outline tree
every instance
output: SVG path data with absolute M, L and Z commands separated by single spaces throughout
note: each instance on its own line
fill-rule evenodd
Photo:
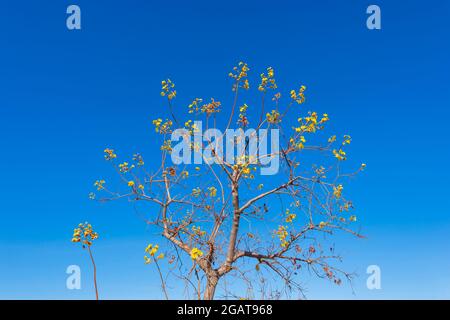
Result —
M 186 285 L 186 294 L 201 299 L 214 299 L 218 283 L 223 283 L 222 295 L 243 298 L 254 298 L 256 284 L 260 285 L 261 299 L 287 297 L 296 292 L 303 293 L 300 281 L 303 274 L 309 272 L 338 284 L 343 276 L 350 280 L 352 275 L 334 265 L 342 259 L 329 242 L 332 235 L 339 231 L 362 237 L 352 226 L 357 217 L 350 213 L 354 204 L 344 196 L 344 182 L 365 168 L 365 163 L 353 172 L 345 173 L 341 165 L 347 158 L 346 149 L 352 138 L 346 134 L 341 141 L 335 136 L 323 137 L 324 128 L 329 119 L 327 113 L 319 116 L 317 112 L 304 112 L 306 86 L 289 92 L 288 102 L 284 102 L 279 92 L 272 67 L 261 74 L 257 92 L 261 100 L 260 109 L 251 108 L 252 104 L 240 103 L 241 93 L 250 90 L 248 76 L 249 66 L 241 61 L 228 76 L 232 79 L 233 102 L 230 108 L 223 108 L 221 102 L 213 99 L 207 102 L 197 97 L 184 111 L 175 112 L 174 104 L 177 94 L 174 83 L 169 79 L 162 81 L 161 95 L 167 102 L 167 117 L 153 120 L 156 134 L 161 136 L 161 162 L 152 170 L 146 171 L 142 154 L 135 154 L 130 162 L 118 162 L 117 155 L 111 147 L 104 150 L 106 160 L 112 163 L 126 187 L 125 192 L 114 192 L 105 187 L 105 180 L 96 180 L 95 187 L 105 193 L 99 201 L 108 201 L 126 198 L 136 203 L 147 203 L 149 207 L 144 215 L 146 223 L 154 227 L 165 240 L 165 253 L 157 255 L 159 245 L 148 245 L 144 262 L 151 263 L 165 259 L 167 272 L 157 265 L 164 292 L 168 298 L 168 279 L 182 279 Z M 268 162 L 279 161 L 276 174 L 258 175 L 258 168 L 262 173 Z M 230 135 L 217 130 L 221 126 L 228 134 L 233 123 L 239 127 Z M 271 133 L 272 137 L 270 152 L 266 141 Z M 265 111 L 266 105 L 272 105 L 273 110 Z M 254 131 L 250 129 L 251 121 L 255 121 Z M 197 164 L 188 163 L 193 156 Z M 224 143 L 228 157 L 224 157 Z
M 74 229 L 72 239 L 71 241 L 74 243 L 80 243 L 83 249 L 87 249 L 89 254 L 90 259 L 93 267 L 93 280 L 96 298 L 96 300 L 99 300 L 97 281 L 97 270 L 95 261 L 92 252 L 91 247 L 94 241 L 99 237 L 98 233 L 93 230 L 92 225 L 87 222 L 83 223 L 80 223 L 77 228 Z

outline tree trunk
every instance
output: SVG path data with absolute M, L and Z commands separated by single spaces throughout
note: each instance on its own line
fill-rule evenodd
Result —
M 207 275 L 207 282 L 206 287 L 204 293 L 204 300 L 213 300 L 217 284 L 218 284 L 219 277 L 215 275 Z
M 234 180 L 232 183 L 232 203 L 234 211 L 232 226 L 230 235 L 229 246 L 227 251 L 227 255 L 225 264 L 228 270 L 231 266 L 232 262 L 234 258 L 236 242 L 239 229 L 240 216 L 239 205 L 239 200 L 238 183 Z M 234 176 L 238 175 L 235 171 Z
M 91 251 L 90 246 L 88 246 L 88 250 L 92 264 L 93 264 L 94 284 L 96 297 L 96 300 L 99 300 L 98 291 L 97 283 L 96 270 L 96 265 Z

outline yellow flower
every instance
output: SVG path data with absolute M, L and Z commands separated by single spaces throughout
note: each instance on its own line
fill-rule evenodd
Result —
M 295 90 L 291 90 L 290 93 L 290 95 L 292 99 L 296 99 L 297 97 L 296 91 Z
M 134 154 L 133 157 L 133 161 L 137 162 L 138 167 L 139 166 L 143 166 L 144 165 L 144 161 L 142 156 L 139 154 Z
M 343 145 L 350 144 L 351 142 L 351 137 L 348 135 L 344 135 L 344 138 Z
M 276 124 L 281 122 L 280 113 L 275 110 L 272 110 L 271 113 L 267 113 L 266 116 L 267 121 L 271 124 Z
M 176 90 L 171 91 L 168 95 L 168 99 L 171 100 L 176 97 Z
M 240 111 L 241 113 L 245 113 L 247 111 L 248 107 L 248 106 L 249 105 L 245 104 L 240 107 Z
M 276 82 L 274 78 L 274 71 L 272 67 L 268 67 L 267 70 L 267 75 L 264 73 L 263 72 L 260 76 L 261 78 L 261 82 L 258 88 L 259 92 L 260 91 L 264 92 L 268 89 L 266 88 L 275 89 L 277 88 Z
M 274 71 L 272 67 L 270 67 L 266 70 L 268 71 L 268 76 L 269 78 L 273 78 L 274 76 Z
M 198 112 L 199 110 L 199 103 L 203 102 L 201 101 L 203 100 L 199 98 L 195 98 L 192 103 L 188 106 L 189 110 L 189 114 L 190 113 Z M 190 120 L 184 124 L 189 123 L 192 121 Z
M 158 118 L 159 119 L 156 119 L 152 121 L 153 125 L 155 125 L 155 131 L 158 132 L 159 130 L 159 128 L 162 122 L 162 119 Z
M 133 187 L 135 184 L 135 182 L 133 181 L 129 181 L 128 184 L 129 187 Z
M 198 186 L 196 189 L 195 187 L 192 191 L 192 195 L 195 197 L 197 197 L 201 194 L 201 190 Z
M 246 90 L 249 89 L 249 83 L 247 79 L 246 78 L 248 74 L 249 68 L 247 64 L 248 63 L 240 62 L 239 61 L 238 66 L 233 67 L 233 71 L 228 74 L 231 78 L 235 79 L 236 82 L 233 85 L 232 89 L 233 91 L 237 90 L 238 87 L 241 87 Z
M 165 122 L 161 121 L 163 120 L 159 118 L 152 121 L 152 122 L 155 127 L 155 131 L 160 133 L 161 134 L 172 133 L 171 128 L 173 124 L 173 122 L 172 121 L 167 119 Z
M 128 172 L 135 167 L 134 166 L 134 165 L 129 166 L 129 163 L 128 162 L 124 162 L 120 164 L 119 165 L 120 172 L 124 173 Z
M 115 154 L 113 149 L 106 148 L 104 151 L 105 155 L 106 156 L 104 156 L 106 160 L 111 160 L 117 157 L 117 155 Z
M 170 152 L 172 151 L 171 140 L 165 140 L 163 144 L 160 149 L 163 151 L 167 151 Z
M 215 197 L 217 194 L 217 189 L 214 187 L 209 187 L 208 190 L 210 193 L 209 195 L 212 197 Z
M 243 88 L 246 90 L 248 90 L 250 88 L 248 79 L 245 79 L 243 84 L 242 87 Z
M 153 246 L 149 252 L 150 256 L 154 256 L 157 252 L 159 248 L 159 247 L 160 246 L 156 245 L 154 246 Z
M 200 111 L 203 113 L 207 113 L 205 114 L 209 115 L 220 112 L 221 101 L 215 101 L 212 97 L 210 103 L 207 103 L 202 106 L 201 105 Z
M 288 223 L 292 223 L 295 218 L 296 218 L 296 214 L 290 213 L 290 211 L 288 208 L 286 211 L 286 216 L 285 221 Z
M 275 232 L 278 237 L 279 238 L 281 242 L 281 246 L 284 247 L 288 244 L 287 240 L 288 232 L 286 227 L 284 226 L 279 226 L 278 230 Z
M 336 187 L 333 187 L 333 194 L 338 200 L 342 195 L 343 187 L 341 184 Z
M 331 136 L 328 140 L 328 143 L 332 143 L 336 141 L 336 136 L 335 135 Z
M 79 242 L 85 245 L 90 246 L 91 246 L 94 240 L 98 239 L 99 235 L 93 230 L 91 225 L 89 223 L 85 222 L 86 223 L 79 223 L 78 228 L 74 229 L 73 236 L 71 241 L 75 243 Z
M 334 156 L 340 161 L 344 161 L 348 158 L 346 158 L 346 154 L 342 149 L 336 150 L 334 148 L 333 152 Z
M 169 79 L 165 80 L 164 79 L 161 83 L 161 96 L 167 96 L 169 100 L 172 100 L 176 95 L 175 84 Z
M 290 93 L 290 97 L 299 104 L 300 104 L 304 103 L 305 99 L 304 90 L 305 92 L 306 88 L 303 84 L 298 91 L 298 92 L 295 90 L 291 90 Z
M 96 186 L 99 191 L 103 189 L 104 189 L 105 180 L 97 180 L 96 182 L 95 180 L 94 186 Z
M 197 248 L 195 247 L 191 250 L 190 255 L 193 260 L 195 260 L 200 257 L 203 256 L 203 252 Z
M 159 248 L 159 245 L 154 245 L 150 244 L 145 248 L 145 252 L 147 252 L 150 256 L 154 256 L 157 252 Z

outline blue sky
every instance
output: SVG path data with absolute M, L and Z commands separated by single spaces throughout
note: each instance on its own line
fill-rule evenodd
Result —
M 47 1 L 2 1 L 0 5 L 1 74 L 0 80 L 0 141 L 2 178 L 0 184 L 0 298 L 49 298 L 76 299 L 93 297 L 87 255 L 70 242 L 71 230 L 81 221 L 89 220 L 102 236 L 94 248 L 99 270 L 100 295 L 104 298 L 161 298 L 158 281 L 152 269 L 142 263 L 142 249 L 155 238 L 126 201 L 100 205 L 87 199 L 94 180 L 112 174 L 101 158 L 104 146 L 113 146 L 123 154 L 139 152 L 150 155 L 156 145 L 150 123 L 164 106 L 159 95 L 160 81 L 168 76 L 176 82 L 181 104 L 201 94 L 226 101 L 230 99 L 228 72 L 240 60 L 247 61 L 256 75 L 268 66 L 275 67 L 280 88 L 305 83 L 308 87 L 308 108 L 329 113 L 333 129 L 344 130 L 352 135 L 351 157 L 367 163 L 367 171 L 347 188 L 360 212 L 358 216 L 367 240 L 343 239 L 339 244 L 346 266 L 360 275 L 354 282 L 355 295 L 349 286 L 335 287 L 325 281 L 306 279 L 309 298 L 365 299 L 450 298 L 450 254 L 448 248 L 450 225 L 450 201 L 448 195 L 450 148 L 448 129 L 450 98 L 449 30 L 450 4 L 443 0 L 427 4 L 422 1 L 214 1 L 189 1 L 166 3 L 159 1 Z M 82 12 L 82 31 L 68 31 L 65 25 L 66 7 L 78 3 Z M 366 7 L 377 3 L 382 9 L 382 30 L 370 31 L 365 27 Z M 65 268 L 72 264 L 80 265 L 83 271 L 82 290 L 67 290 Z M 382 289 L 369 291 L 365 286 L 367 265 L 378 264 L 382 271 Z

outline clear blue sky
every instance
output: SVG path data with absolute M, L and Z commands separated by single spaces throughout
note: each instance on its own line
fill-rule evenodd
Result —
M 237 1 L 51 1 L 2 1 L 0 5 L 0 166 L 2 174 L 0 182 L 0 298 L 52 298 L 73 299 L 93 297 L 87 255 L 70 242 L 71 230 L 81 221 L 89 220 L 102 235 L 95 247 L 102 298 L 162 298 L 154 270 L 142 263 L 143 247 L 154 238 L 126 201 L 100 205 L 87 199 L 94 180 L 112 174 L 102 157 L 104 146 L 113 146 L 124 155 L 139 151 L 149 155 L 155 144 L 150 123 L 163 106 L 159 93 L 161 79 L 170 77 L 176 82 L 182 102 L 200 95 L 226 100 L 230 95 L 227 74 L 236 61 L 246 60 L 256 74 L 269 65 L 275 68 L 280 86 L 294 86 L 301 82 L 308 85 L 308 108 L 330 113 L 333 128 L 344 128 L 354 139 L 351 150 L 352 158 L 367 162 L 367 171 L 347 189 L 360 211 L 358 216 L 367 240 L 344 239 L 338 244 L 345 259 L 345 266 L 359 274 L 354 284 L 355 295 L 349 286 L 335 287 L 324 280 L 306 280 L 309 298 L 381 299 L 386 298 L 450 298 L 450 255 L 449 251 L 450 215 L 449 178 L 450 148 L 448 128 L 450 113 L 450 55 L 449 34 L 450 2 L 443 0 L 431 1 Z M 79 264 L 83 271 L 82 290 L 67 291 L 65 268 L 71 264 Z M 82 11 L 82 31 L 68 31 L 65 25 L 66 9 L 69 4 L 78 4 Z M 365 25 L 368 4 L 379 4 L 382 11 L 382 31 L 369 31 Z M 382 271 L 382 289 L 371 291 L 365 288 L 366 266 L 378 264 Z

